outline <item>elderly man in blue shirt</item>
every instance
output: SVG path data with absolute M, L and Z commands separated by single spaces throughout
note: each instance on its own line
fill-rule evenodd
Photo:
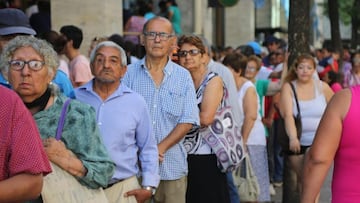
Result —
M 105 192 L 110 202 L 123 202 L 130 203 L 143 202 L 151 198 L 160 181 L 159 172 L 158 150 L 152 130 L 148 108 L 144 99 L 142 96 L 128 88 L 121 80 L 127 69 L 126 55 L 123 49 L 115 43 L 109 41 L 105 41 L 98 44 L 91 53 L 90 58 L 90 64 L 94 79 L 76 89 L 75 92 L 76 98 L 81 101 L 89 104 L 95 108 L 97 116 L 97 120 L 102 136 L 105 145 L 116 166 L 115 172 Z M 137 174 L 140 174 L 142 178 L 141 187 L 138 181 Z
M 199 114 L 197 105 L 194 85 L 190 74 L 186 69 L 171 61 L 169 55 L 173 45 L 176 44 L 176 37 L 170 21 L 162 17 L 154 17 L 145 23 L 140 40 L 146 51 L 146 56 L 135 64 L 131 64 L 123 80 L 129 87 L 143 96 L 149 107 L 153 129 L 158 145 L 161 181 L 154 197 L 154 202 L 175 203 L 185 203 L 185 196 L 187 184 L 187 175 L 188 171 L 187 158 L 187 153 L 182 142 L 184 137 L 191 128 L 195 125 L 199 125 Z

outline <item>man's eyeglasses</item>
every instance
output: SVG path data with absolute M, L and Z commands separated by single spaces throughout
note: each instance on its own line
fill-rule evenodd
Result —
M 183 50 L 177 52 L 179 53 L 177 53 L 179 57 L 186 57 L 188 53 L 189 54 L 192 56 L 195 56 L 201 53 L 201 50 L 195 49 L 191 49 L 193 50 L 187 50 L 189 51 Z
M 45 62 L 41 61 L 34 60 L 28 61 L 16 60 L 12 60 L 8 62 L 10 66 L 10 68 L 17 71 L 22 70 L 25 66 L 25 64 L 27 64 L 31 70 L 37 71 L 41 70 Z
M 154 40 L 158 35 L 159 37 L 159 38 L 161 41 L 165 41 L 174 36 L 174 35 L 162 32 L 145 32 L 143 33 L 146 38 L 150 40 Z

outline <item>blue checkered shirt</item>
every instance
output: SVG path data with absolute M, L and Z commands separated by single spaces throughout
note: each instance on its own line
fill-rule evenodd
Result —
M 153 131 L 158 144 L 160 142 L 180 123 L 187 123 L 199 125 L 199 114 L 196 102 L 195 88 L 189 72 L 184 68 L 169 60 L 163 71 L 164 71 L 164 78 L 160 86 L 157 87 L 146 67 L 145 62 L 145 58 L 144 58 L 134 64 L 129 65 L 127 72 L 122 81 L 129 87 L 143 96 L 147 102 L 152 120 Z M 160 174 L 161 180 L 175 180 L 187 175 L 188 170 L 187 159 L 187 153 L 181 141 L 165 152 L 164 160 L 160 165 Z

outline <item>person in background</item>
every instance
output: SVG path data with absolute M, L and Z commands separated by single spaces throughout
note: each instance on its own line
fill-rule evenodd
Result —
M 57 84 L 61 92 L 62 92 L 67 96 L 71 98 L 75 98 L 75 97 L 72 84 L 69 78 L 69 70 L 67 62 L 63 59 L 61 57 L 62 52 L 66 43 L 67 42 L 65 37 L 61 35 L 60 35 L 55 31 L 51 31 L 44 33 L 38 38 L 46 40 L 48 42 L 52 45 L 54 50 L 58 53 L 59 61 L 59 66 L 56 72 L 55 78 L 53 80 L 54 83 Z
M 182 34 L 181 23 L 181 12 L 176 2 L 176 0 L 166 0 L 167 14 L 167 16 L 166 16 L 171 22 L 175 31 L 176 35 L 180 35 Z
M 271 35 L 267 37 L 266 38 L 263 44 L 267 49 L 269 54 L 276 51 L 280 46 L 280 40 L 276 37 L 272 35 Z M 265 67 L 269 67 L 271 65 L 270 60 L 270 55 L 266 55 L 266 56 L 262 58 L 262 62 Z
M 360 146 L 360 137 L 359 139 L 360 130 L 358 123 L 360 111 L 359 105 L 360 97 L 360 86 L 356 85 L 340 91 L 333 96 L 328 105 L 320 122 L 312 145 L 305 158 L 303 182 L 301 200 L 302 203 L 315 202 L 320 191 L 320 189 L 331 166 L 334 165 L 332 181 L 331 199 L 332 203 L 337 203 L 356 202 L 360 201 L 360 189 L 358 185 L 360 178 L 357 172 L 360 168 L 360 158 L 357 153 Z
M 186 149 L 188 153 L 188 166 L 189 170 L 186 197 L 186 203 L 206 202 L 221 203 L 230 201 L 229 192 L 227 184 L 226 173 L 222 173 L 218 166 L 218 160 L 215 153 L 203 138 L 202 132 L 198 127 L 190 131 L 186 136 L 184 141 Z M 216 112 L 224 105 L 225 99 L 224 89 L 226 88 L 221 78 L 215 73 L 208 70 L 204 62 L 205 48 L 200 38 L 196 36 L 186 35 L 182 35 L 178 42 L 179 49 L 178 53 L 179 59 L 179 64 L 187 69 L 190 73 L 193 80 L 196 91 L 198 109 L 199 107 L 200 128 L 206 128 L 214 122 Z
M 64 48 L 64 53 L 69 60 L 69 74 L 73 87 L 77 87 L 82 85 L 91 80 L 93 76 L 92 76 L 88 59 L 80 53 L 80 46 L 82 42 L 83 38 L 83 34 L 81 29 L 75 26 L 71 25 L 67 25 L 60 28 L 60 33 L 66 37 L 67 42 Z
M 50 4 L 50 0 L 38 0 L 37 5 L 38 3 L 38 6 L 39 12 L 32 14 L 30 18 L 29 17 L 30 24 L 37 34 L 37 36 L 41 35 L 43 33 L 51 31 L 51 18 L 50 9 L 51 11 Z
M 101 42 L 109 40 L 108 39 L 108 37 L 104 36 L 100 37 L 94 37 L 91 41 L 88 51 L 88 56 L 89 58 L 92 51 L 96 46 L 97 44 Z
M 111 187 L 105 190 L 106 195 L 109 190 L 115 190 L 119 187 L 123 189 L 117 191 L 120 195 L 116 197 L 121 199 L 112 199 L 110 195 L 106 196 L 111 200 L 115 202 L 142 202 L 150 198 L 158 185 L 160 180 L 159 173 L 157 145 L 151 127 L 150 117 L 147 105 L 143 97 L 128 88 L 121 82 L 121 78 L 125 75 L 127 68 L 126 55 L 124 50 L 114 42 L 108 41 L 104 41 L 99 43 L 92 51 L 90 57 L 90 63 L 94 79 L 82 86 L 76 89 L 76 98 L 81 101 L 90 105 L 96 109 L 97 119 L 100 130 L 103 136 L 104 143 L 116 165 L 115 173 L 110 182 Z M 136 177 L 137 174 L 141 174 L 142 180 L 141 187 Z
M 36 124 L 30 113 L 16 93 L 4 87 L 0 86 L 0 141 L 0 202 L 21 202 L 34 199 L 38 197 L 42 189 L 43 181 L 44 176 L 51 172 L 51 169 L 49 161 L 45 153 Z
M 147 10 L 146 9 L 145 3 L 146 2 L 137 2 L 138 6 L 138 8 L 134 14 L 128 19 L 124 27 L 124 41 L 129 41 L 136 45 L 137 44 L 139 44 L 139 37 L 141 33 L 142 29 L 144 25 L 147 20 L 144 16 Z
M 351 60 L 352 64 L 352 69 L 344 73 L 344 79 L 343 84 L 344 88 L 349 88 L 347 87 L 355 86 L 360 84 L 360 52 L 358 52 L 353 55 Z
M 188 167 L 186 158 L 187 154 L 182 141 L 187 132 L 195 125 L 199 125 L 199 115 L 196 100 L 195 89 L 189 72 L 182 67 L 170 60 L 169 55 L 171 48 L 176 42 L 175 34 L 170 21 L 162 17 L 155 17 L 146 22 L 140 39 L 146 50 L 146 56 L 134 64 L 130 64 L 126 74 L 122 81 L 130 88 L 144 97 L 150 111 L 152 125 L 158 148 L 161 180 L 153 199 L 155 203 L 163 202 L 168 203 L 185 203 L 185 198 Z
M 336 71 L 328 71 L 323 78 L 323 81 L 327 83 L 333 91 L 335 93 L 339 91 L 343 88 L 341 84 L 342 84 L 342 75 L 339 73 L 334 72 Z
M 290 69 L 280 93 L 280 101 L 279 106 L 281 115 L 284 119 L 286 132 L 289 137 L 289 150 L 283 149 L 284 159 L 285 161 L 289 160 L 291 169 L 287 169 L 295 171 L 297 177 L 296 181 L 297 185 L 296 190 L 301 192 L 303 167 L 304 156 L 306 155 L 307 149 L 311 147 L 315 134 L 315 132 L 328 102 L 333 95 L 333 92 L 330 88 L 327 83 L 313 78 L 313 74 L 316 70 L 316 63 L 313 57 L 307 54 L 303 54 L 297 57 L 293 67 Z M 294 84 L 299 105 L 301 116 L 302 130 L 300 139 L 298 139 L 296 125 L 295 127 L 294 117 L 298 114 L 293 92 L 291 88 L 290 83 Z
M 0 55 L 3 49 L 3 48 L 10 40 L 14 38 L 18 35 L 36 35 L 36 34 L 35 30 L 31 28 L 28 17 L 21 10 L 12 8 L 3 8 L 5 9 L 0 9 Z M 4 68 L 0 66 L 0 84 L 7 87 L 11 87 L 8 82 L 7 80 L 7 76 L 4 72 Z
M 82 184 L 90 188 L 106 187 L 113 174 L 115 165 L 110 158 L 101 138 L 96 122 L 95 112 L 93 108 L 78 101 L 72 100 L 69 105 L 64 124 L 62 135 L 60 140 L 56 140 L 55 137 L 61 111 L 66 100 L 68 100 L 56 87 L 50 83 L 55 75 L 58 64 L 58 56 L 49 43 L 43 40 L 30 36 L 18 36 L 10 41 L 4 49 L 0 59 L 0 64 L 8 74 L 9 82 L 15 91 L 20 97 L 33 116 L 37 124 L 44 146 L 46 154 L 51 162 L 57 165 L 65 171 L 72 175 Z
M 258 198 L 258 201 L 270 201 L 270 193 L 269 189 L 270 187 L 267 155 L 265 129 L 261 121 L 260 108 L 260 101 L 253 83 L 244 77 L 247 65 L 247 57 L 241 54 L 232 53 L 226 56 L 223 62 L 232 72 L 236 85 L 237 89 L 238 103 L 240 107 L 242 119 L 241 132 L 246 149 L 252 164 L 254 173 L 257 178 L 261 192 Z

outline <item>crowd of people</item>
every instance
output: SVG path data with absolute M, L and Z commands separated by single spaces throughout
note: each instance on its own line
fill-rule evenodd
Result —
M 276 187 L 291 187 L 300 194 L 303 202 L 317 202 L 321 185 L 331 164 L 335 160 L 333 192 L 333 202 L 344 202 L 354 200 L 360 191 L 353 188 L 349 192 L 347 183 L 356 184 L 356 180 L 348 176 L 356 165 L 348 165 L 359 160 L 348 152 L 355 150 L 359 142 L 353 133 L 357 132 L 355 120 L 359 110 L 356 104 L 360 79 L 360 53 L 344 54 L 343 63 L 339 64 L 339 53 L 326 44 L 321 51 L 312 54 L 301 53 L 288 68 L 287 42 L 274 36 L 267 36 L 263 46 L 254 40 L 235 48 L 229 46 L 220 53 L 211 47 L 203 36 L 182 33 L 179 22 L 180 14 L 175 1 L 161 1 L 167 8 L 166 16 L 151 15 L 145 10 L 129 18 L 125 26 L 129 36 L 123 36 L 118 33 L 108 36 L 94 37 L 87 56 L 79 52 L 84 37 L 81 28 L 74 25 L 64 25 L 59 30 L 37 31 L 23 11 L 12 8 L 0 9 L 0 90 L 1 94 L 0 141 L 0 202 L 25 201 L 41 202 L 41 189 L 44 177 L 51 172 L 50 162 L 73 176 L 83 185 L 89 188 L 103 188 L 110 202 L 151 202 L 188 203 L 197 202 L 240 203 L 238 190 L 234 183 L 235 176 L 230 172 L 222 172 L 218 165 L 218 157 L 203 137 L 202 130 L 212 125 L 216 114 L 226 103 L 230 105 L 235 121 L 240 127 L 245 152 L 250 160 L 260 189 L 258 201 L 265 202 L 270 201 Z M 282 149 L 277 139 L 278 117 L 284 118 L 286 131 L 289 137 L 289 149 Z M 71 98 L 60 141 L 55 139 L 60 113 L 67 99 Z M 302 126 L 300 139 L 297 135 L 294 117 L 298 112 L 294 93 L 299 104 Z M 294 186 L 282 184 L 284 171 L 293 171 L 296 175 Z M 291 164 L 287 167 L 283 166 L 285 161 Z

